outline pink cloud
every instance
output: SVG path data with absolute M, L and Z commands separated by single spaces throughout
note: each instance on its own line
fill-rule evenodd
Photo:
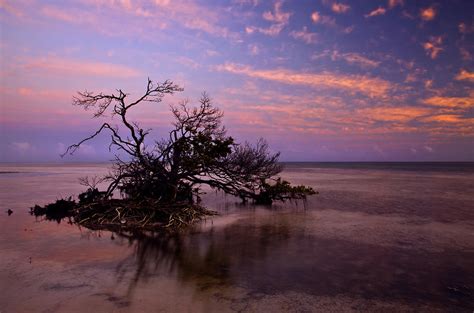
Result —
M 263 19 L 267 21 L 273 23 L 268 27 L 258 27 L 250 26 L 246 27 L 246 33 L 251 34 L 257 31 L 263 34 L 270 36 L 277 36 L 288 24 L 290 18 L 292 14 L 288 12 L 283 12 L 282 7 L 283 1 L 276 1 L 274 5 L 273 11 L 265 11 L 262 15 Z
M 319 12 L 315 11 L 311 14 L 311 19 L 313 23 L 317 23 L 321 20 L 321 16 Z
M 217 66 L 218 70 L 247 76 L 262 79 L 293 85 L 304 85 L 314 87 L 321 87 L 338 89 L 360 93 L 370 97 L 384 97 L 393 86 L 387 81 L 377 78 L 373 78 L 361 75 L 344 75 L 327 72 L 317 73 L 305 73 L 282 69 L 270 70 L 256 70 L 249 67 L 231 63 Z
M 311 19 L 314 24 L 321 24 L 332 27 L 336 27 L 337 26 L 334 18 L 328 16 L 322 15 L 319 12 L 315 11 L 311 14 Z
M 375 9 L 364 16 L 367 18 L 376 16 L 383 15 L 386 13 L 386 9 L 382 7 L 377 7 L 379 8 Z
M 59 73 L 63 74 L 67 73 L 71 74 L 89 76 L 99 76 L 119 78 L 131 78 L 139 76 L 143 73 L 133 68 L 127 66 L 115 64 L 98 62 L 93 62 L 81 60 L 68 59 L 56 57 L 43 57 L 45 58 L 31 59 L 25 63 L 25 68 L 29 70 L 39 70 L 44 72 Z
M 81 22 L 81 20 L 78 15 L 77 12 L 75 13 L 60 9 L 56 7 L 48 6 L 41 8 L 41 13 L 46 16 L 52 18 L 63 21 L 71 23 L 77 23 Z
M 336 13 L 339 14 L 346 13 L 350 10 L 350 6 L 345 4 L 334 2 L 331 6 L 331 10 Z
M 391 9 L 399 5 L 399 6 L 403 6 L 404 4 L 404 0 L 389 0 L 388 3 L 389 8 Z
M 24 16 L 24 14 L 20 8 L 18 7 L 14 1 L 0 0 L 0 8 L 8 13 L 17 17 L 20 18 Z
M 317 34 L 315 33 L 309 32 L 306 26 L 305 25 L 301 31 L 293 31 L 289 34 L 294 38 L 300 40 L 308 44 L 313 44 L 317 42 Z

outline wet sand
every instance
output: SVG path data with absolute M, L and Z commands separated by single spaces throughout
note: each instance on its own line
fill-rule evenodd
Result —
M 52 184 L 62 183 L 60 193 L 76 193 L 82 188 L 74 184 L 79 172 L 98 172 L 98 167 L 76 169 L 33 168 L 34 175 L 10 173 L 8 179 L 0 177 L 0 187 L 12 189 L 1 194 L 2 212 L 0 216 L 0 312 L 83 312 L 89 308 L 101 312 L 472 312 L 474 305 L 474 177 L 472 173 L 433 171 L 429 172 L 290 167 L 284 174 L 289 179 L 314 186 L 322 193 L 304 204 L 285 204 L 270 208 L 237 205 L 234 199 L 210 192 L 204 199 L 208 206 L 219 211 L 221 215 L 205 221 L 188 232 L 174 236 L 123 236 L 106 232 L 92 232 L 66 223 L 40 222 L 27 214 L 27 206 L 47 201 L 51 194 L 40 194 L 37 189 L 51 190 Z M 28 196 L 27 184 L 36 188 L 33 195 Z M 7 217 L 5 202 L 15 211 Z

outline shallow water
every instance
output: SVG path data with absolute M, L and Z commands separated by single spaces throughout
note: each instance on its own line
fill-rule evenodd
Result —
M 106 164 L 70 165 L 0 165 L 0 312 L 83 312 L 89 308 L 99 312 L 312 312 L 324 311 L 419 312 L 472 312 L 474 306 L 474 164 L 324 164 L 289 164 L 282 175 L 293 182 L 311 185 L 321 192 L 305 203 L 276 205 L 272 208 L 239 205 L 233 198 L 210 192 L 203 198 L 206 205 L 222 214 L 198 225 L 186 233 L 169 237 L 143 236 L 127 236 L 105 232 L 94 232 L 66 223 L 38 221 L 28 214 L 28 208 L 36 203 L 43 204 L 61 197 L 79 193 L 83 188 L 77 181 L 78 177 L 107 173 Z M 4 212 L 9 208 L 14 211 L 10 217 Z

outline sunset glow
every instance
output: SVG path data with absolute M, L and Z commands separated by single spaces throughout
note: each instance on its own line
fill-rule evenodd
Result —
M 224 120 L 229 133 L 240 141 L 266 138 L 273 150 L 280 151 L 282 161 L 474 161 L 474 40 L 473 1 L 357 1 L 171 0 L 80 0 L 74 1 L 0 0 L 1 40 L 1 101 L 0 116 L 1 126 L 0 161 L 65 161 L 58 156 L 65 147 L 92 132 L 101 121 L 90 118 L 91 114 L 71 105 L 71 100 L 77 91 L 113 91 L 119 88 L 130 94 L 132 99 L 142 93 L 148 77 L 159 82 L 169 79 L 184 87 L 183 93 L 165 99 L 161 105 L 145 104 L 133 116 L 146 127 L 154 128 L 157 138 L 164 136 L 170 122 L 169 107 L 188 97 L 193 104 L 205 90 L 225 115 Z M 84 146 L 77 155 L 66 160 L 109 160 L 107 136 Z

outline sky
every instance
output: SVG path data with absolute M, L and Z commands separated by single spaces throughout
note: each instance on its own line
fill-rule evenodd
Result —
M 229 134 L 239 141 L 255 141 L 262 137 L 267 139 L 272 151 L 281 151 L 281 161 L 474 161 L 474 1 L 346 0 L 175 0 L 76 0 L 72 1 L 0 0 L 1 63 L 0 106 L 0 162 L 47 162 L 106 161 L 114 156 L 108 149 L 109 136 L 102 136 L 86 144 L 73 156 L 59 158 L 66 147 L 94 132 L 104 120 L 91 118 L 92 113 L 70 104 L 77 91 L 112 92 L 120 88 L 132 99 L 144 93 L 148 76 L 155 81 L 172 80 L 184 88 L 184 92 L 166 97 L 161 104 L 146 103 L 136 108 L 131 117 L 145 127 L 154 129 L 153 136 L 157 139 L 165 136 L 171 122 L 170 105 L 176 105 L 185 99 L 195 104 L 204 90 L 209 94 L 215 106 L 224 111 L 224 122 Z

